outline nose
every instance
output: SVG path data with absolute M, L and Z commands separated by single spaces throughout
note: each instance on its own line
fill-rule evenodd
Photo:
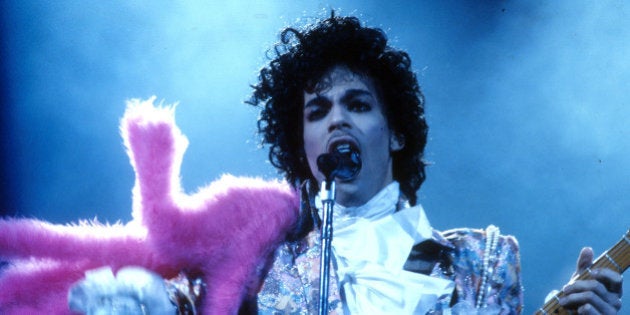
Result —
M 342 129 L 351 127 L 350 123 L 348 113 L 346 108 L 340 104 L 337 103 L 332 105 L 329 115 L 329 122 L 328 131 L 331 132 L 337 129 Z

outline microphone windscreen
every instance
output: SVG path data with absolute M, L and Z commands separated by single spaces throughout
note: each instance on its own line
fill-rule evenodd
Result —
M 325 153 L 318 156 L 317 160 L 317 164 L 319 171 L 325 176 L 326 181 L 330 181 L 335 175 L 337 167 L 338 168 L 340 160 L 338 156 L 330 153 Z

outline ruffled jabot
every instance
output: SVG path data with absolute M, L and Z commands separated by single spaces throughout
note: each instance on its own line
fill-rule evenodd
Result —
M 333 234 L 332 249 L 336 264 L 336 270 L 345 301 L 344 307 L 347 314 L 424 314 L 433 308 L 440 297 L 452 294 L 454 287 L 454 282 L 404 270 L 403 267 L 413 246 L 432 237 L 433 231 L 421 206 L 416 206 L 396 211 L 400 193 L 398 182 L 393 182 L 382 190 L 364 205 L 357 207 L 344 207 L 336 204 L 333 209 Z

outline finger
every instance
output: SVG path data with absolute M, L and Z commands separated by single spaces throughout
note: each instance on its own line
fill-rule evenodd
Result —
M 593 278 L 603 284 L 609 292 L 616 293 L 620 297 L 622 296 L 623 286 L 623 279 L 622 275 L 615 271 L 607 268 L 600 268 L 592 270 L 591 275 Z
M 590 279 L 586 280 L 579 280 L 565 286 L 562 291 L 567 295 L 571 295 L 572 294 L 588 292 L 592 293 L 601 299 L 605 299 L 607 294 L 611 294 L 607 290 L 604 284 L 594 279 Z
M 621 297 L 621 293 L 612 291 L 602 282 L 596 279 L 591 279 L 587 280 L 579 280 L 567 285 L 563 289 L 563 293 L 567 295 L 576 293 L 585 292 L 591 292 L 593 293 L 606 303 L 612 305 L 616 308 L 619 308 L 615 305 L 617 305 Z M 612 272 L 610 276 L 614 276 L 614 272 Z
M 584 247 L 580 252 L 577 262 L 576 267 L 576 273 L 573 275 L 575 276 L 581 273 L 591 266 L 593 261 L 594 255 L 592 248 L 588 247 Z
M 580 280 L 568 285 L 563 288 L 564 297 L 560 299 L 561 305 L 573 309 L 585 306 L 586 304 L 590 304 L 590 307 L 585 308 L 590 312 L 591 307 L 600 313 L 605 314 L 616 314 L 621 307 L 621 303 L 620 294 L 609 292 L 604 285 L 604 284 L 594 279 L 589 280 Z
M 567 309 L 577 309 L 579 314 L 617 314 L 618 308 L 608 303 L 595 293 L 591 291 L 584 291 L 566 295 L 559 300 L 560 304 Z
M 593 306 L 589 304 L 586 304 L 581 306 L 577 309 L 577 313 L 581 315 L 594 315 L 603 314 L 599 312 L 598 312 Z

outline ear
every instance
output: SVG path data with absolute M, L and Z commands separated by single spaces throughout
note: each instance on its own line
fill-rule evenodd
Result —
M 396 133 L 392 132 L 392 133 L 390 137 L 389 148 L 390 146 L 390 152 L 395 152 L 399 151 L 404 148 L 405 143 L 405 139 L 403 135 Z

